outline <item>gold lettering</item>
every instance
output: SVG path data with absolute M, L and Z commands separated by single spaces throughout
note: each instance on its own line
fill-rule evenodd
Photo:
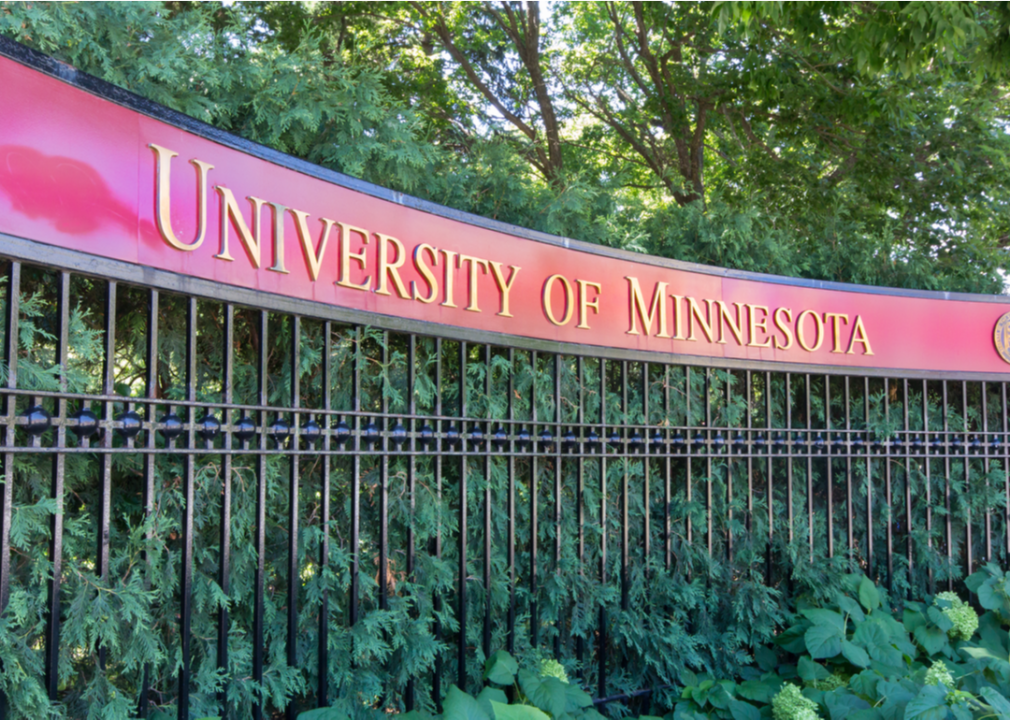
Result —
M 841 327 L 841 323 L 848 324 L 848 315 L 839 313 L 824 313 L 825 323 L 830 322 L 832 327 L 832 334 L 833 344 L 832 353 L 842 353 L 840 335 Z
M 701 318 L 701 309 L 694 298 L 688 296 L 689 310 L 688 320 L 690 325 L 687 341 L 696 341 L 694 320 L 696 320 L 701 327 L 706 337 L 710 343 L 715 342 L 713 334 L 712 319 L 712 300 L 705 300 L 706 306 L 706 319 Z M 718 314 L 714 320 L 718 321 Z
M 576 327 L 582 329 L 590 329 L 588 323 L 588 309 L 592 308 L 595 314 L 599 314 L 599 299 L 602 292 L 602 288 L 601 284 L 584 280 L 576 279 L 579 289 L 579 322 Z M 591 300 L 588 299 L 588 291 L 589 287 L 595 289 L 597 295 Z
M 545 314 L 551 323 L 558 327 L 567 324 L 571 319 L 574 313 L 575 307 L 573 289 L 571 285 L 566 278 L 561 275 L 556 274 L 549 277 L 545 282 L 542 294 L 542 304 Z M 553 314 L 552 303 L 552 290 L 555 281 L 560 281 L 564 287 L 565 293 L 565 314 L 561 321 L 558 321 Z
M 440 250 L 445 256 L 445 272 L 444 276 L 445 288 L 445 299 L 441 304 L 441 306 L 454 308 L 458 306 L 454 303 L 454 280 L 456 251 Z
M 675 333 L 672 339 L 681 340 L 685 340 L 686 339 L 683 333 L 683 322 L 681 304 L 685 297 L 671 294 L 670 296 L 673 300 Z
M 728 326 L 734 337 L 738 345 L 743 345 L 741 312 L 742 306 L 740 303 L 733 303 L 736 307 L 736 321 L 734 323 L 729 314 L 726 304 L 719 300 L 717 303 L 719 310 L 719 343 L 725 344 L 726 341 L 724 337 L 723 327 Z
M 477 269 L 479 265 L 482 269 L 485 276 L 488 271 L 488 261 L 474 257 L 465 255 L 460 255 L 458 260 L 460 269 L 465 263 L 469 262 L 468 304 L 464 310 L 475 312 L 481 312 L 478 306 L 478 290 Z
M 776 328 L 783 334 L 786 339 L 785 344 L 780 343 L 778 337 L 773 337 L 773 344 L 776 349 L 781 349 L 785 350 L 790 349 L 793 345 L 794 340 L 790 325 L 792 321 L 792 311 L 788 308 L 777 308 L 774 314 L 773 319 Z M 782 319 L 781 314 L 786 316 L 784 323 Z
M 419 292 L 415 282 L 411 280 L 411 288 L 412 298 L 426 304 L 429 304 L 435 301 L 438 290 L 438 285 L 434 274 L 429 266 L 425 262 L 422 253 L 426 252 L 430 254 L 432 263 L 437 265 L 438 260 L 436 251 L 432 246 L 426 243 L 421 243 L 415 247 L 413 254 L 413 260 L 415 267 L 428 284 L 429 292 L 428 297 L 422 297 Z
M 228 232 L 229 224 L 233 225 L 238 232 L 240 240 L 252 265 L 256 268 L 260 268 L 261 226 L 261 208 L 265 201 L 250 195 L 247 199 L 251 202 L 253 209 L 253 229 L 251 233 L 246 224 L 235 198 L 231 190 L 222 186 L 215 186 L 215 190 L 219 193 L 221 199 L 220 222 L 220 252 L 213 257 L 224 260 L 233 261 L 228 249 Z
M 644 297 L 637 277 L 626 276 L 629 286 L 629 300 L 630 328 L 625 334 L 639 335 L 636 310 L 643 323 L 646 336 L 650 335 L 655 321 L 658 315 L 660 329 L 656 337 L 669 338 L 667 313 L 666 308 L 666 282 L 658 282 L 655 287 L 649 309 L 646 311 Z
M 376 233 L 378 248 L 378 266 L 377 270 L 378 280 L 378 286 L 375 291 L 378 295 L 390 295 L 387 285 L 387 280 L 391 278 L 397 293 L 401 298 L 409 299 L 410 297 L 399 274 L 399 269 L 404 263 L 406 259 L 406 254 L 402 243 L 394 237 Z M 396 262 L 390 262 L 388 256 L 388 248 L 391 243 L 396 249 Z
M 273 224 L 273 254 L 274 264 L 266 269 L 283 274 L 288 274 L 284 262 L 284 253 L 285 249 L 284 240 L 284 214 L 287 209 L 285 206 L 275 203 L 269 202 L 268 205 L 272 208 Z
M 184 243 L 177 238 L 171 226 L 171 186 L 170 182 L 171 158 L 179 156 L 175 152 L 155 144 L 148 145 L 155 152 L 156 164 L 156 224 L 162 238 L 173 248 L 184 251 L 193 251 L 200 247 L 205 239 L 207 222 L 207 174 L 214 166 L 196 159 L 189 160 L 197 168 L 197 199 L 198 221 L 196 237 L 191 243 Z
M 335 221 L 325 218 L 321 218 L 322 228 L 318 245 L 314 247 L 307 224 L 308 213 L 292 209 L 290 210 L 296 221 L 296 228 L 300 241 L 306 266 L 312 281 L 317 281 L 329 240 L 329 236 Z
M 362 245 L 367 245 L 370 241 L 369 231 L 361 228 L 337 222 L 341 230 L 340 255 L 340 270 L 338 279 L 335 284 L 352 289 L 369 291 L 372 278 L 366 275 L 363 284 L 354 284 L 350 279 L 350 264 L 352 260 L 356 261 L 364 272 L 367 268 L 367 261 L 364 249 L 356 253 L 350 252 L 351 232 L 358 233 L 362 239 Z
M 513 284 L 519 271 L 521 268 L 517 266 L 510 266 L 511 272 L 508 281 L 505 280 L 501 263 L 492 261 L 490 264 L 494 278 L 500 294 L 500 310 L 497 314 L 504 317 L 514 317 L 510 312 L 509 303 L 509 295 Z
M 823 342 L 823 323 L 820 316 L 812 310 L 807 309 L 801 312 L 798 317 L 796 323 L 796 336 L 800 346 L 806 351 L 813 352 L 819 349 Z M 813 317 L 816 329 L 816 343 L 812 346 L 807 344 L 803 325 L 805 316 Z
M 763 343 L 756 342 L 757 331 L 760 330 L 767 336 L 768 332 L 768 326 L 767 328 L 769 308 L 765 306 L 755 305 L 747 305 L 748 309 L 749 323 L 749 342 L 746 344 L 750 347 L 757 347 L 766 348 L 771 346 L 771 339 L 766 337 Z M 755 317 L 757 309 L 764 313 L 764 317 L 759 320 Z
M 864 326 L 862 321 L 861 316 L 857 315 L 853 325 L 853 329 L 849 345 L 846 354 L 854 354 L 854 346 L 856 342 L 861 343 L 864 347 L 864 355 L 874 355 Z

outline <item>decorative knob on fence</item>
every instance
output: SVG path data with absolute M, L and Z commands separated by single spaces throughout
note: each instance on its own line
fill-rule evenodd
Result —
M 51 427 L 51 416 L 42 406 L 36 405 L 27 409 L 22 417 L 25 421 L 23 428 L 32 436 L 39 436 Z
M 351 432 L 349 427 L 345 421 L 340 421 L 333 426 L 335 443 L 338 447 L 343 448 L 350 438 Z
M 380 435 L 377 427 L 373 422 L 369 422 L 361 431 L 362 438 L 369 448 L 369 449 L 373 449 L 379 440 Z
M 629 445 L 633 448 L 640 448 L 643 444 L 643 439 L 636 429 L 628 439 Z
M 484 444 L 485 440 L 484 433 L 480 426 L 475 426 L 470 429 L 469 440 L 472 448 L 479 448 Z
M 98 419 L 94 412 L 87 408 L 81 408 L 75 414 L 70 417 L 77 422 L 76 426 L 69 428 L 80 438 L 87 438 L 92 436 L 99 431 L 99 424 Z
M 499 425 L 493 432 L 492 437 L 492 443 L 497 450 L 500 450 L 504 447 L 508 440 L 508 434 L 503 426 Z
M 734 439 L 733 444 L 736 450 L 741 453 L 745 451 L 746 447 L 746 440 L 745 436 L 741 433 L 737 433 Z
M 571 451 L 575 449 L 578 439 L 576 435 L 572 429 L 568 429 L 562 437 L 563 443 L 563 447 L 567 450 Z
M 615 428 L 608 437 L 607 441 L 610 446 L 616 450 L 620 449 L 622 444 L 622 440 L 621 436 Z
M 275 443 L 278 448 L 284 444 L 291 432 L 291 427 L 285 420 L 278 418 L 268 427 L 268 435 Z
M 133 411 L 129 411 L 120 415 L 115 419 L 121 424 L 117 431 L 121 436 L 128 439 L 133 438 L 139 433 L 142 427 L 142 422 L 140 417 Z
M 314 446 L 321 436 L 322 432 L 320 425 L 313 419 L 309 419 L 301 430 L 301 437 L 310 447 Z
M 683 448 L 685 444 L 685 438 L 681 432 L 677 431 L 671 439 L 671 443 L 675 448 L 679 450 Z
M 835 451 L 840 453 L 844 451 L 845 445 L 845 440 L 843 435 L 835 434 L 835 435 L 831 443 L 832 447 Z
M 519 449 L 523 449 L 529 445 L 531 440 L 529 431 L 525 428 L 521 428 L 518 433 L 516 439 L 516 445 Z
M 159 422 L 161 426 L 158 431 L 168 440 L 174 439 L 183 433 L 184 429 L 181 419 L 174 413 L 169 413 L 162 417 Z
M 445 429 L 444 434 L 445 442 L 450 448 L 456 446 L 460 440 L 460 431 L 455 425 L 451 425 Z
M 219 434 L 221 427 L 220 420 L 215 416 L 208 413 L 198 420 L 196 424 L 197 434 L 206 441 L 212 440 Z
M 903 446 L 903 441 L 896 433 L 891 440 L 891 445 L 892 449 L 896 451 L 900 451 Z
M 247 416 L 244 416 L 233 423 L 233 436 L 241 442 L 246 442 L 252 438 L 255 434 L 256 428 L 255 422 Z
M 398 422 L 390 431 L 390 437 L 395 446 L 398 448 L 402 447 L 407 439 L 407 432 L 404 426 Z
M 554 437 L 550 430 L 544 428 L 539 434 L 538 438 L 542 452 L 548 452 L 553 446 Z
M 820 432 L 818 432 L 815 437 L 813 441 L 814 447 L 817 452 L 822 452 L 825 448 L 825 440 Z
M 419 430 L 419 441 L 422 449 L 426 449 L 430 448 L 434 440 L 434 431 L 430 425 L 426 424 Z
M 939 435 L 935 435 L 930 443 L 930 447 L 933 453 L 940 453 L 942 449 L 943 445 L 943 441 Z
M 859 452 L 862 448 L 864 444 L 863 438 L 859 433 L 853 436 L 851 443 L 851 447 L 853 452 Z
M 664 435 L 662 431 L 658 429 L 654 429 L 650 437 L 650 442 L 653 447 L 659 450 L 664 443 L 665 439 Z
M 754 448 L 756 452 L 761 452 L 766 449 L 767 441 L 763 434 L 757 434 L 753 441 Z

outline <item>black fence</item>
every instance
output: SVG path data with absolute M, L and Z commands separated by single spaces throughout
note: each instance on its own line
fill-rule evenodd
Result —
M 543 651 L 563 660 L 600 701 L 676 679 L 648 659 L 632 624 L 670 612 L 657 597 L 664 577 L 702 578 L 723 568 L 775 588 L 812 562 L 851 563 L 899 594 L 951 587 L 985 560 L 1006 561 L 1010 549 L 1007 384 L 954 378 L 874 377 L 680 365 L 525 348 L 402 332 L 394 319 L 375 317 L 371 326 L 295 311 L 288 301 L 208 283 L 173 287 L 165 277 L 145 286 L 127 266 L 10 241 L 5 274 L 3 389 L 3 491 L 0 518 L 0 607 L 14 645 L 0 662 L 40 678 L 48 699 L 84 704 L 104 681 L 146 716 L 154 708 L 176 706 L 179 718 L 210 711 L 262 717 L 324 705 L 351 688 L 390 708 L 437 707 L 450 683 L 476 692 L 484 658 L 501 647 L 521 656 Z

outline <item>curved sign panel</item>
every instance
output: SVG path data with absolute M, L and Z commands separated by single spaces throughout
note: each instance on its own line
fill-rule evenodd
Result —
M 625 253 L 565 240 L 511 232 L 507 227 L 396 196 L 261 148 L 237 149 L 245 141 L 221 142 L 221 133 L 119 92 L 118 103 L 0 55 L 0 233 L 148 267 L 335 306 L 445 325 L 559 342 L 714 359 L 779 362 L 840 368 L 999 374 L 1010 370 L 1010 322 L 1006 298 L 902 292 L 728 272 Z

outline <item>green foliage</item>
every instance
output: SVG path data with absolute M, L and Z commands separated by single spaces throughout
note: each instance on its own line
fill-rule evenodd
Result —
M 978 629 L 978 615 L 972 607 L 960 599 L 955 593 L 950 592 L 938 593 L 934 600 L 934 605 L 940 608 L 943 614 L 950 622 L 951 627 L 946 629 L 953 639 L 970 639 Z

